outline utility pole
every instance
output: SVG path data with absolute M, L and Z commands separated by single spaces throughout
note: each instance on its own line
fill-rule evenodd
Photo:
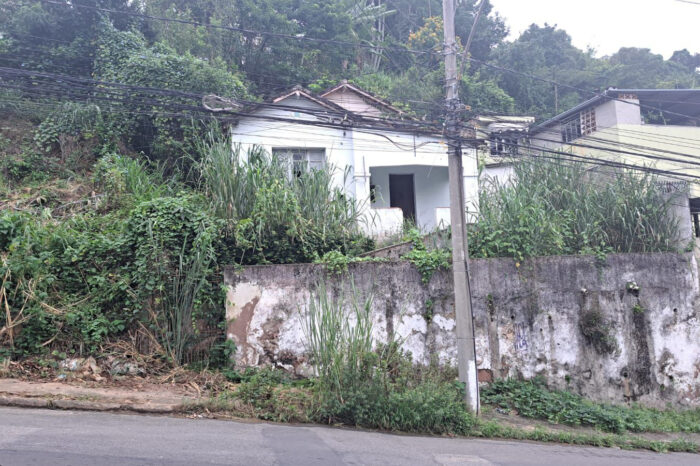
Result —
M 478 383 L 470 285 L 468 271 L 468 252 L 464 190 L 463 166 L 460 129 L 458 112 L 460 103 L 458 92 L 457 65 L 457 47 L 455 37 L 455 24 L 454 19 L 455 9 L 454 0 L 443 0 L 444 45 L 445 61 L 447 118 L 446 123 L 448 146 L 448 162 L 451 228 L 452 234 L 452 264 L 454 284 L 458 363 L 459 380 L 466 385 L 465 400 L 471 412 L 478 414 L 480 409 L 479 402 Z

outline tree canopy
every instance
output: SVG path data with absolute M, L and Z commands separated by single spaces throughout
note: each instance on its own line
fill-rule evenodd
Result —
M 160 88 L 243 95 L 252 98 L 266 98 L 296 84 L 318 88 L 346 78 L 410 109 L 419 117 L 437 119 L 443 113 L 442 43 L 441 2 L 437 0 L 232 0 L 82 0 L 63 5 L 39 0 L 28 0 L 22 3 L 7 2 L 0 6 L 0 66 L 149 85 Z M 472 113 L 522 113 L 545 119 L 608 87 L 678 88 L 699 86 L 700 53 L 694 55 L 685 49 L 676 51 L 668 60 L 644 48 L 623 48 L 609 57 L 596 58 L 594 51 L 575 48 L 567 32 L 553 25 L 532 25 L 512 42 L 506 40 L 508 31 L 504 20 L 487 1 L 475 33 L 461 84 L 462 97 Z M 457 0 L 456 27 L 460 49 L 473 26 L 478 0 Z M 518 72 L 514 73 L 483 65 L 484 61 Z M 528 78 L 525 74 L 543 78 L 551 82 Z

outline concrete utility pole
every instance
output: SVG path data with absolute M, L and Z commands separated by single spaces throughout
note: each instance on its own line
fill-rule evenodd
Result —
M 458 361 L 459 380 L 466 384 L 465 400 L 471 412 L 478 414 L 480 409 L 471 298 L 467 259 L 468 255 L 462 155 L 458 112 L 459 104 L 457 73 L 457 52 L 454 17 L 455 11 L 454 0 L 443 0 L 444 45 L 445 59 L 447 116 L 446 122 L 448 145 L 448 162 L 452 240 L 452 260 L 454 284 Z

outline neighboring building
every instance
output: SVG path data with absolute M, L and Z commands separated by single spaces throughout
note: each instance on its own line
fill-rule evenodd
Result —
M 689 208 L 695 220 L 696 232 L 700 232 L 698 217 L 700 210 L 700 184 L 683 182 L 673 177 L 674 173 L 700 176 L 700 89 L 610 89 L 602 94 L 531 128 L 526 140 L 521 141 L 520 151 L 526 150 L 532 154 L 562 151 L 575 155 L 632 165 L 650 167 L 668 172 L 670 176 L 660 175 L 664 189 L 671 191 L 680 189 L 687 192 L 689 200 L 685 206 L 678 206 L 678 217 L 690 229 Z
M 474 129 L 477 140 L 482 141 L 478 150 L 478 161 L 480 169 L 480 179 L 482 183 L 492 182 L 504 183 L 511 179 L 513 174 L 513 165 L 518 159 L 519 142 L 526 136 L 530 125 L 534 123 L 535 118 L 530 116 L 478 116 L 469 122 L 469 126 Z
M 449 224 L 449 195 L 446 142 L 440 134 L 426 134 L 418 130 L 422 125 L 391 104 L 343 80 L 337 85 L 318 95 L 298 86 L 280 95 L 267 104 L 251 108 L 246 111 L 250 116 L 240 117 L 231 131 L 233 144 L 240 144 L 244 150 L 256 144 L 270 152 L 288 158 L 303 170 L 326 165 L 334 167 L 337 186 L 345 186 L 347 193 L 367 205 L 368 233 L 381 236 L 400 229 L 405 219 L 412 219 L 425 231 Z M 477 204 L 478 191 L 477 164 L 473 149 L 467 149 L 463 157 L 465 198 L 468 210 Z M 391 125 L 398 119 L 414 123 L 416 130 L 404 128 L 411 125 Z

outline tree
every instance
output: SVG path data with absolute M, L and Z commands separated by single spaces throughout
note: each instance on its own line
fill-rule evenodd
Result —
M 164 89 L 199 94 L 214 94 L 241 99 L 250 99 L 245 82 L 239 74 L 228 71 L 226 64 L 218 58 L 210 62 L 193 56 L 188 52 L 181 54 L 164 44 L 158 43 L 149 47 L 141 33 L 117 31 L 108 24 L 103 23 L 96 60 L 97 78 L 103 81 L 114 82 L 146 88 Z M 181 117 L 159 115 L 165 109 L 175 108 L 177 114 L 177 105 L 199 105 L 199 100 L 177 94 L 171 95 L 165 94 L 149 95 L 120 105 L 110 117 L 112 127 L 117 129 L 133 148 L 144 152 L 152 158 L 172 161 L 190 152 L 185 136 L 199 124 Z
M 100 23 L 106 18 L 120 31 L 139 26 L 139 21 L 130 15 L 105 13 L 93 9 L 73 7 L 31 0 L 27 3 L 3 2 L 0 6 L 0 33 L 11 40 L 7 52 L 0 55 L 0 59 L 9 66 L 87 76 L 91 74 Z M 127 0 L 83 0 L 81 4 L 88 6 L 125 11 L 137 11 L 138 3 Z
M 549 25 L 539 26 L 532 24 L 514 43 L 504 43 L 495 51 L 496 59 L 502 66 L 525 73 L 570 85 L 578 84 L 591 89 L 590 75 L 583 82 L 579 79 L 592 62 L 592 51 L 584 52 L 572 45 L 570 36 L 564 31 Z M 499 85 L 516 100 L 518 112 L 544 117 L 553 115 L 558 110 L 557 100 L 579 100 L 582 96 L 568 88 L 561 86 L 557 88 L 551 83 L 526 78 L 521 75 L 505 72 L 496 74 Z
M 695 73 L 700 66 L 700 52 L 693 55 L 686 49 L 675 51 L 669 61 L 680 65 L 686 68 L 690 73 Z

